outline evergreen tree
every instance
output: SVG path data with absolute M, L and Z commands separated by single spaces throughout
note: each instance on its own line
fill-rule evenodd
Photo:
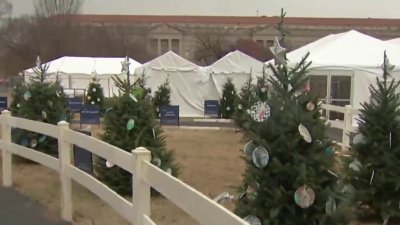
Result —
M 260 100 L 248 108 L 251 120 L 246 122 L 250 124 L 248 132 L 252 140 L 244 147 L 246 166 L 243 183 L 240 189 L 241 194 L 236 206 L 235 212 L 251 224 L 274 225 L 342 225 L 346 224 L 342 213 L 336 210 L 336 205 L 341 203 L 336 190 L 337 176 L 333 170 L 334 162 L 334 153 L 332 143 L 325 135 L 326 126 L 321 117 L 317 103 L 317 97 L 304 90 L 308 80 L 306 73 L 310 63 L 306 62 L 307 56 L 293 68 L 288 68 L 282 49 L 275 48 L 274 53 L 281 61 L 280 65 L 269 65 L 274 75 L 269 80 L 273 88 L 267 101 Z
M 174 161 L 174 154 L 166 149 L 165 137 L 162 130 L 158 125 L 155 119 L 153 102 L 147 90 L 143 89 L 143 79 L 138 79 L 135 83 L 131 84 L 129 70 L 128 57 L 123 64 L 123 71 L 127 73 L 127 80 L 122 80 L 117 77 L 113 77 L 114 81 L 122 94 L 116 101 L 111 109 L 106 111 L 104 121 L 104 127 L 105 131 L 101 138 L 106 142 L 129 152 L 138 147 L 144 147 L 151 151 L 152 159 L 152 163 L 167 172 L 174 176 L 178 176 L 178 168 Z M 132 193 L 132 175 L 119 167 L 113 166 L 101 159 L 98 164 L 97 168 L 99 179 L 109 186 L 118 193 L 123 195 Z
M 382 224 L 391 224 L 396 225 L 400 223 L 400 171 L 398 167 L 400 160 L 400 112 L 398 109 L 400 105 L 399 96 L 395 92 L 399 85 L 390 75 L 391 70 L 395 67 L 390 65 L 385 51 L 384 58 L 384 62 L 382 66 L 383 72 L 383 81 L 377 78 L 375 86 L 370 85 L 371 101 L 362 104 L 358 121 L 358 134 L 354 137 L 349 157 L 344 158 L 344 190 L 349 196 L 354 207 L 357 217 L 362 220 L 380 220 L 385 222 Z
M 24 85 L 17 86 L 13 93 L 13 101 L 11 104 L 12 115 L 15 116 L 28 119 L 52 124 L 56 125 L 60 120 L 70 121 L 70 116 L 67 110 L 67 97 L 63 91 L 59 82 L 50 82 L 46 81 L 48 75 L 46 72 L 49 66 L 46 64 L 42 64 L 40 59 L 38 56 L 34 71 L 36 75 L 31 78 L 30 82 Z M 40 134 L 20 129 L 14 129 L 12 133 L 13 142 L 21 145 L 26 146 L 58 158 L 58 146 L 57 139 Z
M 164 83 L 159 86 L 158 87 L 157 91 L 154 94 L 153 102 L 155 110 L 155 114 L 158 119 L 159 117 L 159 111 L 160 107 L 170 105 L 170 98 L 171 92 L 169 84 L 169 80 L 167 79 Z
M 231 119 L 234 113 L 235 109 L 235 104 L 236 90 L 231 78 L 228 78 L 226 83 L 224 84 L 223 89 L 222 97 L 220 100 L 220 113 L 221 117 L 227 119 Z
M 89 84 L 86 96 L 85 103 L 87 105 L 95 105 L 99 106 L 100 112 L 104 112 L 104 94 L 103 89 L 99 83 L 99 79 L 95 76 L 94 77 L 93 75 L 92 80 Z

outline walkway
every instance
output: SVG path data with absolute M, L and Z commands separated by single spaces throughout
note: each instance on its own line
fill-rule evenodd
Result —
M 61 220 L 59 215 L 48 210 L 43 207 L 29 198 L 24 196 L 12 189 L 8 188 L 0 187 L 0 224 L 3 225 L 73 225 Z

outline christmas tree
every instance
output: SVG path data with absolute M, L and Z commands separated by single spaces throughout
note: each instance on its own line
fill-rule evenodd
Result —
M 380 220 L 385 222 L 382 224 L 400 224 L 400 171 L 397 169 L 400 161 L 400 112 L 398 109 L 400 105 L 399 95 L 395 93 L 400 84 L 389 74 L 395 68 L 390 64 L 385 52 L 383 67 L 383 80 L 378 78 L 376 86 L 370 85 L 371 101 L 362 105 L 358 121 L 358 133 L 354 138 L 350 152 L 350 157 L 345 157 L 344 170 L 344 189 L 355 208 L 355 212 L 359 219 L 364 220 Z
M 104 133 L 101 138 L 106 142 L 129 152 L 138 147 L 144 147 L 151 151 L 152 159 L 152 163 L 167 172 L 174 176 L 178 176 L 178 168 L 174 161 L 174 154 L 166 149 L 165 137 L 162 130 L 158 125 L 155 119 L 153 102 L 147 90 L 143 89 L 143 80 L 140 78 L 131 85 L 130 78 L 128 57 L 123 63 L 123 71 L 127 73 L 127 79 L 124 81 L 117 77 L 113 77 L 114 81 L 122 94 L 114 104 L 112 108 L 106 111 L 104 121 Z M 99 161 L 97 170 L 99 179 L 121 195 L 132 194 L 132 175 L 120 168 L 112 165 L 112 162 L 107 162 L 102 159 Z
M 37 56 L 36 67 L 33 69 L 36 75 L 31 78 L 30 82 L 20 86 L 17 86 L 13 93 L 13 101 L 11 104 L 12 115 L 15 116 L 56 125 L 60 120 L 69 121 L 70 119 L 69 113 L 67 110 L 67 97 L 63 91 L 58 81 L 56 82 L 47 82 L 47 70 L 49 65 L 45 64 L 41 64 L 41 60 Z M 14 129 L 12 133 L 13 142 L 39 151 L 53 156 L 58 158 L 58 148 L 57 139 L 40 134 L 20 129 Z
M 274 225 L 345 225 L 345 219 L 335 205 L 340 203 L 336 189 L 337 177 L 334 168 L 334 150 L 331 142 L 325 135 L 326 126 L 320 114 L 316 96 L 312 96 L 306 89 L 308 81 L 306 73 L 310 64 L 306 61 L 308 54 L 295 67 L 287 67 L 284 54 L 285 49 L 277 43 L 272 49 L 274 54 L 279 61 L 278 65 L 269 65 L 274 75 L 268 79 L 272 87 L 267 101 L 260 100 L 248 108 L 250 116 L 248 131 L 252 140 L 244 148 L 246 167 L 243 183 L 240 188 L 241 195 L 238 199 L 235 212 L 251 224 Z
M 171 92 L 169 84 L 169 80 L 167 79 L 164 83 L 159 86 L 158 87 L 157 91 L 154 93 L 153 102 L 155 110 L 155 114 L 158 119 L 159 117 L 159 111 L 160 107 L 170 105 L 170 98 Z
M 235 104 L 236 91 L 235 87 L 232 81 L 232 78 L 228 78 L 226 83 L 224 84 L 223 88 L 222 99 L 220 99 L 220 113 L 221 117 L 227 119 L 231 119 L 233 115 L 235 110 L 235 107 L 234 102 Z
M 103 89 L 99 83 L 99 79 L 95 76 L 94 77 L 93 75 L 92 80 L 89 84 L 86 96 L 85 103 L 87 105 L 94 105 L 99 106 L 100 112 L 104 112 L 104 94 Z

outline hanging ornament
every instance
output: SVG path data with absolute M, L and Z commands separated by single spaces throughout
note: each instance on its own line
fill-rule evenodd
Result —
M 105 112 L 106 113 L 107 113 L 112 110 L 113 107 L 109 107 L 111 108 L 106 109 Z
M 242 219 L 245 221 L 250 225 L 262 225 L 261 220 L 255 216 L 252 215 L 248 215 L 250 216 L 246 216 L 246 217 Z
M 262 87 L 261 90 L 262 93 L 264 93 L 268 90 L 264 87 Z
M 335 151 L 335 150 L 334 146 L 329 146 L 325 148 L 325 153 L 328 155 L 333 155 Z
M 243 107 L 242 104 L 238 104 L 238 108 L 240 111 Z
M 304 125 L 300 124 L 299 123 L 298 129 L 300 134 L 307 143 L 311 143 L 312 142 L 312 138 L 308 130 Z
M 314 202 L 315 198 L 315 194 L 312 188 L 311 188 L 306 185 L 304 185 L 295 191 L 294 197 L 295 203 L 300 207 L 304 209 L 310 207 Z
M 152 129 L 153 137 L 156 138 L 155 128 L 153 127 Z
M 49 105 L 47 106 L 51 108 L 53 106 L 53 102 L 50 100 L 48 100 L 47 105 Z
M 226 201 L 230 201 L 235 198 L 233 197 L 235 196 L 230 195 L 228 192 L 224 192 L 222 193 L 213 199 L 214 202 L 220 203 Z
M 106 166 L 109 168 L 113 167 L 115 165 L 107 160 L 106 162 Z
M 349 168 L 357 172 L 360 171 L 361 166 L 362 166 L 358 159 L 355 159 L 354 161 L 349 164 Z
M 46 136 L 45 135 L 41 135 L 38 140 L 39 143 L 41 143 L 45 141 L 46 140 Z
M 370 185 L 372 185 L 373 180 L 375 172 L 375 170 L 373 170 L 370 180 Z
M 20 103 L 17 103 L 17 108 L 20 108 Z
M 338 178 L 338 175 L 333 172 L 332 171 L 328 169 L 327 172 L 334 176 Z
M 390 131 L 389 138 L 389 147 L 391 150 L 392 142 L 392 134 Z
M 56 92 L 56 96 L 59 97 L 60 97 L 60 93 L 58 92 Z
M 366 139 L 364 135 L 362 133 L 358 133 L 360 134 L 355 135 L 353 139 L 353 145 L 361 144 L 365 144 L 366 143 Z
M 137 101 L 136 97 L 132 94 L 130 93 L 129 95 L 131 99 L 135 102 L 137 102 Z
M 225 109 L 228 111 L 230 111 L 230 107 L 229 106 Z
M 332 216 L 336 211 L 336 201 L 331 197 L 330 196 L 327 202 L 326 201 L 325 211 L 326 209 L 326 214 L 330 216 Z
M 264 147 L 260 146 L 256 148 L 255 148 L 252 154 L 252 160 L 253 162 L 257 167 L 262 169 L 263 168 L 268 164 L 269 159 L 269 155 L 267 151 Z
M 88 94 L 87 99 L 90 100 L 91 98 L 90 94 L 89 96 Z
M 251 107 L 250 112 L 251 117 L 257 122 L 262 122 L 266 120 L 270 117 L 270 108 L 268 104 L 264 102 L 257 102 Z
M 96 88 L 94 88 L 96 87 L 92 88 L 92 92 L 96 92 Z
M 259 145 L 256 145 L 252 140 L 248 142 L 245 146 L 243 150 L 244 150 L 244 154 L 247 159 L 251 159 L 252 157 L 252 156 L 254 149 Z
M 37 140 L 36 139 L 32 139 L 30 143 L 31 148 L 35 148 L 37 145 Z
M 27 138 L 22 138 L 20 141 L 20 145 L 25 146 L 25 147 L 29 145 L 29 142 Z
M 129 131 L 133 129 L 135 125 L 135 123 L 134 119 L 129 119 L 126 125 L 127 130 Z
M 142 97 L 144 94 L 144 89 L 142 87 L 138 86 L 134 88 L 133 88 L 132 92 L 135 97 L 138 98 L 142 98 Z
M 312 111 L 315 109 L 315 106 L 313 102 L 308 102 L 306 106 L 307 110 Z
M 97 102 L 100 102 L 100 98 L 97 98 Z
M 91 104 L 94 105 L 96 103 L 93 101 L 91 101 Z
M 45 119 L 47 118 L 47 113 L 45 111 L 42 111 L 41 115 L 42 113 L 42 118 Z
M 29 100 L 30 97 L 31 99 L 31 93 L 28 91 L 27 90 L 24 94 L 24 98 L 25 100 Z
M 161 159 L 157 157 L 154 157 L 152 161 L 155 166 L 160 167 L 161 165 Z
M 172 174 L 172 172 L 171 168 L 167 168 L 165 172 L 170 175 Z
M 249 185 L 246 190 L 245 193 L 244 193 L 249 200 L 253 200 L 255 199 L 257 195 L 256 188 L 258 189 L 259 187 L 258 183 L 255 183 L 255 186 L 257 187 L 252 186 L 254 185 Z

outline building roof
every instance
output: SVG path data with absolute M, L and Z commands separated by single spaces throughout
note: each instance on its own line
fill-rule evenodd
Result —
M 236 25 L 241 24 L 254 25 L 277 24 L 281 18 L 276 16 L 272 17 L 263 16 L 259 17 L 249 17 L 227 16 L 174 16 L 152 15 L 91 15 L 87 14 L 85 15 L 71 15 L 67 17 L 71 20 L 78 22 L 93 22 L 116 23 L 172 23 L 195 24 L 234 24 Z M 323 18 L 289 17 L 285 17 L 285 23 L 291 25 L 307 25 L 338 26 L 400 26 L 400 19 L 390 19 L 368 18 Z

